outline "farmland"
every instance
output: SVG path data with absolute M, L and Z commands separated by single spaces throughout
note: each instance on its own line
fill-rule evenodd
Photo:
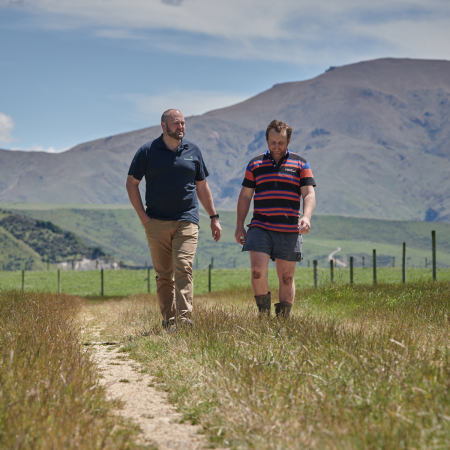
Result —
M 403 241 L 407 243 L 407 262 L 410 267 L 425 268 L 425 258 L 431 261 L 431 230 L 437 230 L 437 259 L 438 267 L 450 267 L 450 224 L 444 223 L 382 220 L 326 215 L 313 215 L 312 231 L 304 237 L 303 250 L 304 261 L 302 265 L 307 267 L 307 261 L 317 259 L 322 267 L 327 264 L 328 255 L 340 248 L 333 256 L 347 264 L 350 256 L 355 256 L 355 266 L 361 266 L 363 256 L 366 264 L 370 264 L 373 249 L 377 249 L 378 266 L 391 266 L 393 256 L 400 265 Z M 144 266 L 146 260 L 150 265 L 150 257 L 142 226 L 130 205 L 56 205 L 5 203 L 0 203 L 0 208 L 7 209 L 29 216 L 37 220 L 48 221 L 80 237 L 88 247 L 101 247 L 104 252 L 127 264 Z M 209 220 L 203 216 L 200 217 L 199 243 L 196 255 L 196 267 L 205 268 L 214 257 L 216 268 L 250 267 L 248 255 L 243 253 L 234 238 L 236 215 L 235 211 L 219 211 L 224 235 L 218 243 L 214 243 L 210 235 Z
M 147 293 L 148 289 L 148 270 L 104 270 L 104 296 L 124 296 Z M 98 296 L 101 292 L 101 270 L 87 271 L 68 271 L 60 271 L 61 292 L 81 296 Z M 211 276 L 211 291 L 222 291 L 231 287 L 236 288 L 250 287 L 250 269 L 246 268 L 236 269 L 213 269 Z M 58 292 L 57 270 L 44 271 L 25 271 L 24 290 L 38 292 Z M 0 290 L 22 289 L 22 271 L 0 271 Z M 399 283 L 402 279 L 401 267 L 382 267 L 377 270 L 377 283 Z M 306 267 L 296 267 L 295 282 L 297 288 L 313 287 L 314 283 L 313 269 Z M 208 269 L 203 269 L 194 270 L 194 295 L 202 295 L 208 292 Z M 428 281 L 432 279 L 432 268 L 424 269 L 414 268 L 407 268 L 407 283 L 419 281 Z M 371 284 L 373 275 L 372 268 L 356 268 L 354 272 L 354 284 Z M 334 283 L 339 285 L 349 283 L 350 275 L 348 268 L 334 268 Z M 319 285 L 325 285 L 330 283 L 330 270 L 325 267 L 319 267 L 318 274 Z M 268 272 L 269 285 L 272 291 L 277 289 L 278 281 L 275 268 L 270 268 Z M 450 281 L 450 269 L 437 269 L 437 279 L 441 281 Z M 156 293 L 155 272 L 150 269 L 150 292 Z
M 257 316 L 249 281 L 249 269 L 213 270 L 213 293 L 196 293 L 194 315 L 195 327 L 168 333 L 162 329 L 156 295 L 138 293 L 126 296 L 121 291 L 126 282 L 127 290 L 146 284 L 146 271 L 107 271 L 105 277 L 112 289 L 102 299 L 77 277 L 98 277 L 100 272 L 64 272 L 61 279 L 67 283 L 72 275 L 72 289 L 87 290 L 86 300 L 66 294 L 6 291 L 3 286 L 0 295 L 0 338 L 1 348 L 0 385 L 3 416 L 0 422 L 0 446 L 7 448 L 80 448 L 132 449 L 136 426 L 111 413 L 118 405 L 107 400 L 91 358 L 81 349 L 94 341 L 116 342 L 153 377 L 156 388 L 168 392 L 170 401 L 182 412 L 184 419 L 201 425 L 210 445 L 244 449 L 350 449 L 447 448 L 450 444 L 450 399 L 448 384 L 450 374 L 449 269 L 439 269 L 437 282 L 429 281 L 431 274 L 424 269 L 410 269 L 406 285 L 397 283 L 402 274 L 397 268 L 380 270 L 377 285 L 362 284 L 371 273 L 369 269 L 356 269 L 354 286 L 347 283 L 348 269 L 337 270 L 334 284 L 328 282 L 326 269 L 319 270 L 319 287 L 312 288 L 312 270 L 299 268 L 297 276 L 299 286 L 291 318 L 287 321 Z M 196 273 L 198 292 L 205 292 L 206 270 Z M 268 273 L 274 304 L 277 300 L 275 272 Z M 89 317 L 89 330 L 100 330 L 93 334 L 80 335 L 80 326 Z M 26 275 L 55 276 L 55 272 L 35 271 Z M 113 286 L 112 281 L 117 275 L 129 277 Z M 12 276 L 20 273 L 2 272 Z
M 382 284 L 375 286 L 325 285 L 317 289 L 306 289 L 298 292 L 291 319 L 284 321 L 257 317 L 251 289 L 232 289 L 197 297 L 194 329 L 183 328 L 172 334 L 162 330 L 155 296 L 134 296 L 118 301 L 98 302 L 89 306 L 89 313 L 102 331 L 102 340 L 120 339 L 131 356 L 140 361 L 156 379 L 159 388 L 169 392 L 170 398 L 184 414 L 185 419 L 202 425 L 211 444 L 243 449 L 351 449 L 448 448 L 450 444 L 450 400 L 448 381 L 450 375 L 449 330 L 450 283 L 416 282 L 404 285 Z

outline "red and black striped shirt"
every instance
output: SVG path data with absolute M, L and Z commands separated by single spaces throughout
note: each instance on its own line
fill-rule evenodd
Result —
M 248 164 L 242 186 L 255 189 L 254 200 L 254 215 L 249 227 L 255 226 L 272 231 L 287 232 L 299 232 L 299 225 L 301 194 L 300 187 L 305 186 L 316 186 L 310 166 L 306 160 L 288 149 L 286 155 L 276 164 L 269 151 L 254 158 Z

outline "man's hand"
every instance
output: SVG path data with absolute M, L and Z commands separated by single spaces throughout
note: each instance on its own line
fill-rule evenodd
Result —
M 132 175 L 128 175 L 126 184 L 126 188 L 129 196 L 130 201 L 134 208 L 143 226 L 150 220 L 150 217 L 147 215 L 143 205 L 139 189 L 140 180 L 135 179 Z
M 235 232 L 235 236 L 236 242 L 242 245 L 245 243 L 246 235 L 246 231 L 244 227 L 243 226 L 241 227 L 237 227 Z
M 308 234 L 311 228 L 310 222 L 315 206 L 315 192 L 313 186 L 301 186 L 301 194 L 303 198 L 303 218 L 300 220 L 299 225 L 300 229 L 299 234 Z
M 140 217 L 141 222 L 144 227 L 146 223 L 149 222 L 151 218 L 146 214 L 145 215 L 145 216 Z
M 218 242 L 221 236 L 221 234 L 222 230 L 218 219 L 216 217 L 215 219 L 211 219 L 211 224 L 212 236 L 215 242 Z
M 310 223 L 310 218 L 306 216 L 305 216 L 300 220 L 299 224 L 300 228 L 299 233 L 302 234 L 308 234 L 311 228 Z

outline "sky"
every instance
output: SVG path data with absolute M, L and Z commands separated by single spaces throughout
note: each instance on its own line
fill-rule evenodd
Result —
M 329 67 L 386 57 L 450 60 L 450 2 L 446 0 L 380 0 L 374 1 L 346 0 L 37 0 L 0 0 L 0 149 L 60 152 L 87 141 L 158 124 L 162 112 L 170 107 L 180 109 L 186 117 L 235 104 L 283 82 L 305 80 L 320 75 Z

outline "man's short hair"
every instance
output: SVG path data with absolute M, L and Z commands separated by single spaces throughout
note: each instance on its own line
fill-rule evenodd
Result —
M 268 126 L 266 132 L 266 141 L 268 141 L 269 133 L 271 129 L 273 129 L 278 133 L 279 133 L 284 130 L 286 130 L 287 139 L 289 142 L 293 131 L 291 127 L 289 125 L 282 121 L 276 120 L 272 120 L 270 124 Z
M 169 109 L 164 112 L 161 117 L 161 122 L 167 123 L 167 121 L 171 111 L 179 111 L 176 109 L 171 108 L 173 109 Z

